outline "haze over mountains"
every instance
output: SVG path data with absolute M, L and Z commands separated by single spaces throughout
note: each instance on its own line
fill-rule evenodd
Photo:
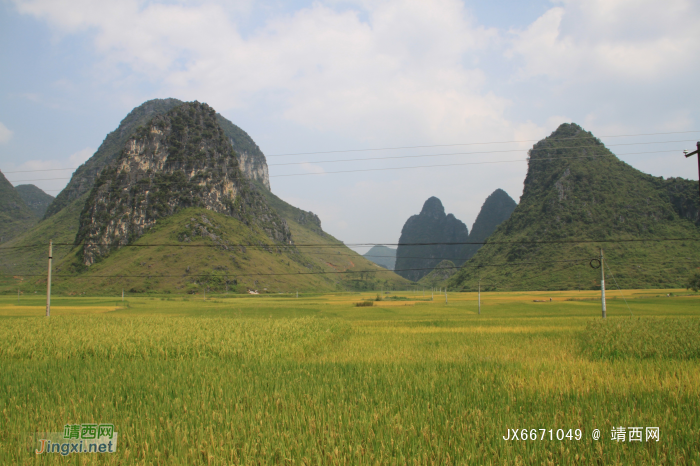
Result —
M 397 250 L 395 271 L 403 277 L 416 282 L 431 271 L 437 264 L 446 259 L 456 261 L 464 245 L 444 244 L 429 244 L 433 243 L 463 243 L 468 241 L 469 234 L 466 225 L 451 214 L 446 214 L 441 201 L 435 197 L 431 197 L 425 202 L 421 211 L 418 215 L 411 216 L 406 222 L 402 230 Z
M 459 266 L 472 257 L 482 245 L 476 244 L 456 244 L 450 245 L 440 244 L 411 246 L 410 243 L 460 243 L 483 242 L 496 228 L 501 223 L 508 218 L 517 205 L 504 190 L 498 189 L 486 199 L 469 233 L 466 225 L 451 214 L 445 214 L 441 201 L 433 196 L 426 201 L 420 214 L 409 218 L 403 228 L 397 252 L 396 272 L 406 278 L 417 282 L 430 273 L 432 269 L 443 261 L 448 261 Z
M 396 249 L 381 245 L 375 245 L 368 252 L 363 255 L 367 259 L 377 264 L 390 270 L 394 270 L 396 259 Z

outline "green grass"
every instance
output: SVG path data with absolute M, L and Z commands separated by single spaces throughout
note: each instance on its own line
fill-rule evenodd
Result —
M 287 219 L 296 244 L 315 244 L 319 247 L 283 248 L 273 243 L 257 228 L 252 228 L 231 217 L 201 208 L 188 208 L 162 220 L 134 243 L 135 245 L 162 244 L 157 247 L 130 247 L 117 250 L 85 270 L 80 264 L 78 247 L 54 247 L 52 291 L 56 295 L 119 295 L 122 289 L 133 294 L 156 294 L 161 293 L 201 295 L 214 292 L 246 293 L 249 288 L 265 293 L 307 292 L 311 290 L 323 292 L 350 289 L 388 289 L 410 286 L 411 282 L 367 260 L 318 228 L 300 225 L 291 219 Z M 46 248 L 0 249 L 0 293 L 16 294 L 18 288 L 27 293 L 45 292 L 49 230 L 54 227 L 61 231 L 71 230 L 61 222 L 77 222 L 77 216 L 68 215 L 77 202 L 44 222 L 24 236 L 9 243 L 11 247 L 45 242 Z M 54 237 L 54 243 L 73 243 L 73 237 Z M 216 235 L 215 241 L 208 234 Z
M 600 303 L 573 299 L 594 298 L 591 292 L 482 293 L 482 315 L 478 315 L 475 294 L 452 293 L 428 302 L 421 292 L 396 295 L 404 299 L 374 302 L 374 307 L 355 307 L 354 303 L 377 295 L 349 293 L 243 297 L 219 294 L 205 300 L 170 296 L 144 298 L 128 296 L 128 308 L 114 298 L 59 297 L 52 301 L 52 319 L 43 318 L 44 302 L 40 297 L 0 298 L 0 464 L 104 463 L 109 464 L 699 464 L 697 441 L 700 430 L 700 361 L 684 356 L 674 342 L 698 342 L 699 295 L 668 297 L 655 290 L 625 291 L 634 319 L 621 299 L 608 301 L 608 321 L 599 325 Z M 62 432 L 64 424 L 113 422 L 120 438 L 116 455 L 37 456 L 26 450 L 26 437 L 36 431 Z M 502 437 L 512 429 L 582 429 L 581 441 L 505 441 Z M 599 357 L 581 344 L 615 343 L 618 348 L 634 348 L 642 334 L 663 349 L 649 359 L 632 351 L 623 357 Z M 609 440 L 612 426 L 660 427 L 660 442 L 619 443 Z M 593 428 L 602 430 L 601 440 L 591 438 Z

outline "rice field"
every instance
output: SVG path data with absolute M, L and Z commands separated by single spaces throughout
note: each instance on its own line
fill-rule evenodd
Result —
M 700 295 L 678 290 L 628 290 L 608 300 L 608 320 L 600 322 L 600 305 L 595 292 L 483 293 L 480 315 L 475 293 L 449 293 L 447 297 L 424 291 L 384 294 L 379 302 L 374 294 L 287 295 L 188 297 L 165 296 L 114 298 L 53 298 L 51 319 L 44 318 L 45 302 L 41 296 L 0 296 L 0 464 L 472 464 L 700 464 Z M 111 423 L 120 438 L 115 454 L 34 454 L 34 432 L 63 432 L 65 424 Z M 646 440 L 646 427 L 658 427 L 659 440 Z M 632 427 L 642 427 L 642 441 L 632 441 Z M 372 299 L 373 306 L 357 307 L 356 303 Z M 624 428 L 625 441 L 619 439 L 619 426 Z

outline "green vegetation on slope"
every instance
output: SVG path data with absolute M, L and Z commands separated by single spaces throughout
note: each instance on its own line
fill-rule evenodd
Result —
M 161 220 L 143 236 L 126 247 L 116 250 L 101 261 L 86 268 L 79 259 L 79 248 L 75 247 L 54 265 L 53 290 L 54 295 L 105 294 L 120 295 L 122 290 L 131 293 L 203 294 L 217 292 L 245 293 L 248 289 L 266 293 L 278 293 L 359 289 L 377 289 L 382 286 L 389 288 L 405 285 L 406 281 L 355 254 L 329 235 L 316 233 L 292 221 L 290 227 L 296 241 L 302 244 L 312 243 L 320 246 L 309 248 L 285 247 L 270 240 L 258 227 L 245 225 L 237 219 L 202 208 L 189 208 Z M 45 251 L 41 250 L 40 276 L 33 279 L 31 290 L 45 286 Z M 6 290 L 11 293 L 15 289 L 7 285 Z M 156 243 L 158 247 L 143 247 Z M 338 245 L 334 249 L 323 246 Z
M 19 185 L 15 186 L 15 189 L 28 207 L 29 207 L 37 218 L 43 218 L 44 215 L 50 203 L 53 201 L 54 197 L 46 193 L 36 186 L 32 184 L 26 184 L 24 185 Z
M 37 278 L 30 275 L 46 276 L 47 270 L 47 260 L 49 241 L 61 244 L 53 247 L 53 259 L 56 264 L 67 255 L 73 246 L 78 228 L 80 213 L 87 197 L 86 193 L 80 198 L 75 200 L 60 212 L 48 219 L 40 222 L 35 226 L 12 240 L 0 246 L 0 272 L 17 277 L 14 281 L 18 284 L 24 284 L 33 283 Z
M 335 287 L 322 275 L 307 275 L 320 270 L 293 247 L 284 247 L 270 240 L 259 227 L 246 225 L 237 219 L 202 208 L 188 208 L 160 220 L 140 238 L 117 250 L 89 267 L 81 265 L 80 248 L 76 247 L 69 256 L 56 265 L 54 287 L 57 293 L 96 293 L 119 294 L 122 289 L 135 293 L 144 292 L 186 293 L 223 292 L 244 292 L 249 289 L 272 292 L 286 292 L 318 288 L 327 290 Z M 149 244 L 160 244 L 156 247 L 141 247 Z
M 2 172 L 0 172 L 0 243 L 4 243 L 17 236 L 28 229 L 36 223 L 36 219 L 31 210 L 26 204 L 20 195 L 6 178 Z
M 433 288 L 438 287 L 443 287 L 446 281 L 455 274 L 458 270 L 453 262 L 448 260 L 443 260 L 428 274 L 419 280 L 420 285 Z
M 486 244 L 449 282 L 450 288 L 474 290 L 480 277 L 488 289 L 517 289 L 544 290 L 594 288 L 599 287 L 600 271 L 589 268 L 589 261 L 600 255 L 600 246 L 605 250 L 609 288 L 615 283 L 624 288 L 665 287 L 681 287 L 700 264 L 700 230 L 689 213 L 698 206 L 697 196 L 693 205 L 688 194 L 695 182 L 676 178 L 665 180 L 642 173 L 621 161 L 591 134 L 574 124 L 563 124 L 549 137 L 537 143 L 530 152 L 529 166 L 520 203 L 507 221 L 503 222 L 487 240 L 495 244 Z M 652 240 L 658 238 L 690 238 L 686 241 L 609 243 L 604 240 Z M 595 244 L 576 241 L 602 241 Z

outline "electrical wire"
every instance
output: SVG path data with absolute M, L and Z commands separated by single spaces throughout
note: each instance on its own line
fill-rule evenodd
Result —
M 672 132 L 650 133 L 646 133 L 623 135 L 593 136 L 579 136 L 567 138 L 518 140 L 506 141 L 479 142 L 451 144 L 429 145 L 406 146 L 377 148 L 361 149 L 341 150 L 295 153 L 267 155 L 266 157 L 275 157 L 301 155 L 309 155 L 339 153 L 376 151 L 383 150 L 398 150 L 422 148 L 445 147 L 450 147 L 476 145 L 483 145 L 500 144 L 515 143 L 536 142 L 544 140 L 555 141 L 578 139 L 596 139 L 605 138 L 628 137 L 650 136 L 655 135 L 684 134 L 695 133 L 700 132 L 700 130 L 693 130 L 691 131 Z
M 311 164 L 340 163 L 362 161 L 388 160 L 393 159 L 421 158 L 445 156 L 490 154 L 499 153 L 523 152 L 523 149 L 514 149 L 510 150 L 489 151 L 471 152 L 459 152 L 434 154 L 412 155 L 377 157 L 367 158 L 345 159 L 316 161 L 293 162 L 274 164 L 268 164 L 268 166 L 285 166 Z M 570 147 L 545 148 L 539 149 L 530 149 L 529 153 L 536 151 L 562 150 L 586 148 L 600 148 L 600 146 L 574 146 Z M 637 152 L 631 153 L 613 154 L 619 156 L 649 154 L 679 152 L 673 148 L 668 150 Z M 646 143 L 634 143 L 637 144 L 648 144 Z M 599 154 L 603 156 L 608 154 Z
M 471 165 L 493 164 L 504 163 L 514 163 L 528 161 L 547 161 L 563 159 L 583 159 L 605 157 L 614 157 L 632 155 L 664 153 L 674 153 L 678 150 L 664 150 L 660 151 L 651 151 L 617 154 L 601 154 L 586 156 L 554 157 L 529 157 L 522 159 L 458 163 L 405 167 L 388 167 L 372 169 L 361 169 L 325 172 L 300 173 L 277 175 L 270 175 L 269 178 L 280 177 L 318 175 L 359 172 L 374 171 L 384 171 L 408 169 L 444 167 Z M 433 154 L 422 155 L 372 158 L 337 160 L 339 161 L 298 162 L 282 164 L 271 164 L 268 166 L 293 165 L 303 165 L 327 163 L 333 163 L 357 161 L 367 161 L 391 159 L 420 158 L 446 156 L 480 154 L 511 152 L 522 152 L 519 150 L 509 150 L 507 151 L 473 152 L 469 153 Z M 40 179 L 7 180 L 12 183 L 25 182 L 67 180 L 71 180 L 73 176 L 56 178 Z M 578 146 L 580 147 L 558 148 L 546 148 L 537 150 L 554 150 L 590 147 L 600 147 L 598 146 Z M 150 183 L 149 186 L 158 185 L 160 183 Z
M 645 133 L 623 135 L 593 136 L 579 136 L 566 138 L 501 141 L 466 143 L 411 146 L 406 146 L 366 149 L 336 150 L 332 151 L 308 152 L 266 155 L 266 157 L 276 157 L 298 155 L 309 155 L 339 153 L 362 152 L 385 150 L 400 150 L 422 148 L 451 147 L 477 145 L 505 144 L 543 141 L 554 142 L 566 140 L 573 140 L 592 139 L 597 140 L 601 138 L 636 137 L 646 136 L 695 133 L 700 132 L 700 130 L 694 130 L 692 131 Z M 71 168 L 60 168 L 29 170 L 5 171 L 0 170 L 3 174 L 51 171 L 74 170 L 80 167 L 73 167 Z M 647 143 L 630 143 L 633 144 L 648 144 L 678 142 L 691 142 L 694 140 L 680 140 L 678 141 L 646 142 Z M 625 145 L 623 144 L 608 144 L 607 146 Z M 373 160 L 371 159 L 356 159 L 359 160 Z M 270 164 L 273 165 L 285 165 L 283 164 Z M 504 152 L 502 151 L 490 151 L 493 152 Z M 320 162 L 311 162 L 314 163 L 322 163 Z
M 513 244 L 573 244 L 596 243 L 615 243 L 648 242 L 689 241 L 700 241 L 700 238 L 683 237 L 679 238 L 651 238 L 584 240 L 580 239 L 574 240 L 532 240 L 512 241 L 450 242 L 401 243 L 346 243 L 331 245 L 324 243 L 312 243 L 287 245 L 283 244 L 260 245 L 256 244 L 197 244 L 165 243 L 131 244 L 121 245 L 120 247 L 207 247 L 220 249 L 224 246 L 232 248 L 238 248 L 242 247 L 254 249 L 289 249 L 313 247 L 320 248 L 387 246 L 428 246 L 451 245 L 490 245 Z M 34 244 L 31 245 L 0 247 L 0 251 L 43 247 L 47 244 Z M 67 246 L 71 247 L 88 244 L 94 246 L 115 246 L 110 243 L 81 243 L 77 245 L 73 243 L 57 243 L 52 246 Z

